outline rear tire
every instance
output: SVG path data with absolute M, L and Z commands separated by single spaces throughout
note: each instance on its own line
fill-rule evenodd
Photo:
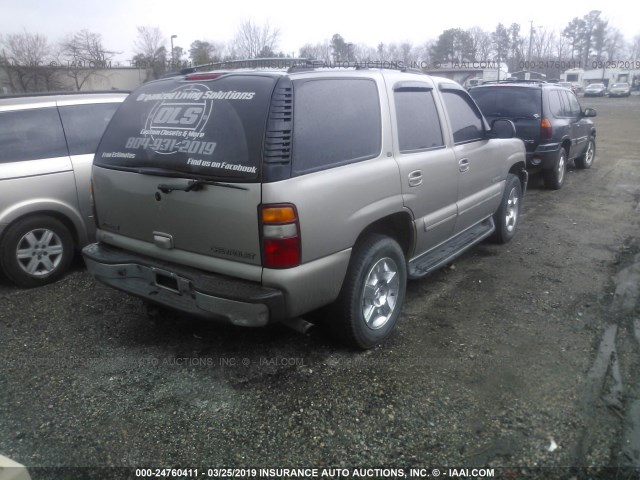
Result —
M 588 142 L 587 149 L 583 155 L 575 159 L 575 164 L 577 168 L 582 169 L 590 169 L 595 159 L 596 146 L 595 145 L 595 140 L 591 137 Z
M 74 243 L 71 234 L 65 225 L 55 218 L 43 215 L 39 215 L 22 219 L 8 228 L 0 244 L 0 264 L 9 280 L 22 287 L 35 287 L 51 283 L 62 277 L 69 267 L 72 261 L 74 253 Z
M 543 170 L 543 179 L 546 188 L 552 190 L 558 190 L 563 186 L 565 177 L 567 162 L 567 152 L 564 148 L 560 148 L 553 168 L 548 170 Z
M 339 297 L 330 310 L 329 324 L 334 333 L 346 344 L 361 349 L 369 349 L 380 343 L 391 335 L 397 323 L 406 293 L 407 271 L 405 256 L 398 243 L 389 237 L 376 234 L 368 237 L 355 247 Z
M 495 243 L 504 244 L 512 240 L 516 233 L 520 215 L 520 211 L 522 203 L 522 189 L 520 180 L 516 175 L 508 174 L 503 195 L 499 209 L 494 215 L 494 219 L 496 230 L 491 238 Z

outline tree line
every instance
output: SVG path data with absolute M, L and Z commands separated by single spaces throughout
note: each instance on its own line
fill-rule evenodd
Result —
M 628 43 L 619 30 L 610 24 L 599 10 L 593 10 L 581 17 L 575 17 L 560 31 L 551 30 L 543 26 L 512 24 L 508 26 L 499 23 L 493 31 L 486 31 L 478 27 L 468 29 L 452 28 L 445 30 L 436 38 L 417 45 L 407 42 L 371 45 L 352 43 L 336 32 L 329 40 L 313 44 L 308 43 L 300 47 L 296 55 L 332 64 L 342 64 L 346 62 L 401 62 L 405 65 L 418 64 L 423 66 L 475 62 L 496 62 L 506 64 L 510 72 L 526 69 L 530 66 L 549 77 L 558 78 L 561 71 L 573 66 L 588 69 L 593 63 L 611 60 L 640 60 L 640 34 Z M 53 44 L 44 35 L 25 32 L 0 36 L 0 65 L 6 72 L 10 88 L 16 92 L 53 91 L 62 89 L 64 75 L 79 91 L 91 76 L 98 75 L 120 53 L 105 47 L 100 33 L 81 30 Z M 178 45 L 168 46 L 168 39 L 159 27 L 139 26 L 133 46 L 134 55 L 128 65 L 147 69 L 153 78 L 158 78 L 170 71 L 193 65 L 202 65 L 237 59 L 292 57 L 297 52 L 283 52 L 279 47 L 281 31 L 267 23 L 260 25 L 246 19 L 238 27 L 232 41 L 195 40 L 187 50 Z

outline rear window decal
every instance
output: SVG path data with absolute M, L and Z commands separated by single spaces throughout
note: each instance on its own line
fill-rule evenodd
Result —
M 250 181 L 259 177 L 265 124 L 276 78 L 228 75 L 213 81 L 185 82 L 178 79 L 148 84 L 132 94 L 116 114 L 101 143 L 96 156 L 96 164 L 104 167 L 158 168 L 213 178 L 236 179 L 240 181 Z

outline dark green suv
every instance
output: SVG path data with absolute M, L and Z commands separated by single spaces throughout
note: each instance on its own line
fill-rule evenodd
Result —
M 516 129 L 516 136 L 524 141 L 526 149 L 527 167 L 534 170 L 542 170 L 545 186 L 549 189 L 557 190 L 563 186 L 567 163 L 573 160 L 577 168 L 587 169 L 591 167 L 595 158 L 596 138 L 596 129 L 590 117 L 596 117 L 596 110 L 589 108 L 582 109 L 575 94 L 571 90 L 552 83 L 510 81 L 485 84 L 471 88 L 469 92 L 476 102 L 489 122 L 499 119 L 508 119 L 514 122 Z

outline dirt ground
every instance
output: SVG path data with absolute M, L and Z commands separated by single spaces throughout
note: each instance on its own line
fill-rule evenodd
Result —
M 80 265 L 60 283 L 34 290 L 22 290 L 0 281 L 0 453 L 30 467 L 34 479 L 55 477 L 51 470 L 32 467 L 88 467 L 261 468 L 328 467 L 343 468 L 440 468 L 446 477 L 451 468 L 492 467 L 501 478 L 640 478 L 640 95 L 624 99 L 581 99 L 583 105 L 597 108 L 597 157 L 592 170 L 569 170 L 565 185 L 560 191 L 546 191 L 539 177 L 533 175 L 518 236 L 507 246 L 482 244 L 449 267 L 423 280 L 410 282 L 399 330 L 387 344 L 363 354 L 342 347 L 320 327 L 303 335 L 282 326 L 248 330 L 181 318 L 148 317 L 141 301 L 95 283 Z M 94 469 L 62 471 L 63 478 L 88 477 Z

